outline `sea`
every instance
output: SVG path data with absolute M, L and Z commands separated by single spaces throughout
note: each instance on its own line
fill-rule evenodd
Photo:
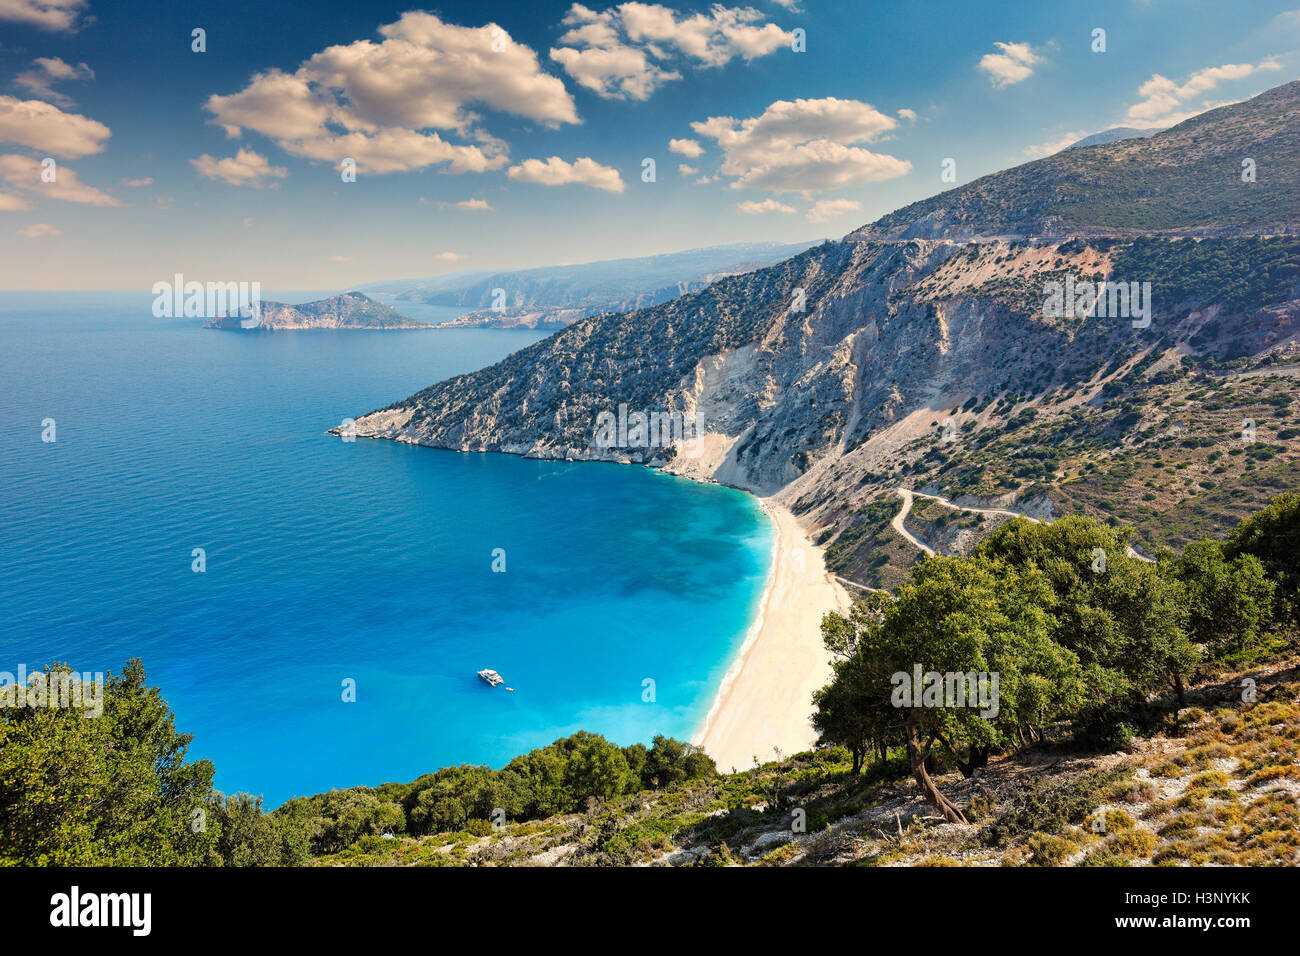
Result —
M 137 657 L 174 712 L 177 729 L 193 736 L 187 756 L 213 760 L 219 790 L 261 795 L 269 809 L 296 795 L 401 780 L 463 762 L 500 767 L 516 755 L 582 729 L 626 745 L 662 734 L 687 740 L 700 725 L 756 611 L 768 571 L 773 530 L 753 499 L 733 489 L 689 482 L 639 467 L 468 454 L 327 434 L 328 429 L 450 376 L 487 366 L 545 336 L 526 330 L 333 331 L 256 333 L 203 329 L 200 318 L 155 318 L 150 295 L 133 292 L 0 292 L 0 672 L 35 671 L 59 661 L 80 672 L 115 671 Z M 452 317 L 460 310 L 403 304 L 405 313 L 431 322 Z M 298 303 L 329 293 L 290 290 L 265 296 Z M 491 688 L 475 673 L 496 669 L 506 683 Z

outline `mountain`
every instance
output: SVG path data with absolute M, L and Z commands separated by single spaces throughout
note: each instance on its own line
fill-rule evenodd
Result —
M 337 296 L 297 305 L 268 301 L 261 302 L 261 322 L 251 330 L 272 331 L 326 329 L 368 330 L 402 330 L 432 328 L 430 324 L 410 319 L 385 304 L 378 302 L 359 292 L 351 291 Z M 238 316 L 228 316 L 211 320 L 203 327 L 236 330 L 244 329 Z
M 723 276 L 748 272 L 792 256 L 815 244 L 811 242 L 791 243 L 759 242 L 715 246 L 664 255 L 511 271 L 473 271 L 423 279 L 370 283 L 359 288 L 387 299 L 466 308 L 469 313 L 443 325 L 451 327 L 506 327 L 561 328 L 580 318 L 602 312 L 620 312 L 650 306 L 701 289 Z
M 1069 149 L 1080 148 L 1129 139 L 1150 137 L 1158 131 L 1151 129 L 1140 129 L 1128 127 L 1114 127 L 1085 137 L 1065 148 Z
M 886 584 L 920 553 L 891 528 L 899 484 L 929 492 L 958 507 L 1029 511 L 1042 518 L 1074 511 L 1137 526 L 1136 544 L 1147 551 L 1224 528 L 1300 477 L 1300 413 L 1295 396 L 1300 367 L 1300 181 L 1296 173 L 1300 83 L 1291 83 L 1241 104 L 1215 110 L 1148 138 L 1067 151 L 910 206 L 836 241 L 650 308 L 586 318 L 488 368 L 442 382 L 355 421 L 357 434 L 452 449 L 641 463 L 778 497 L 809 526 L 835 572 L 866 585 Z M 1134 315 L 1053 314 L 1044 298 L 1049 285 L 1103 280 L 1137 282 Z M 622 412 L 700 417 L 705 433 L 701 441 L 655 447 L 628 428 L 613 443 L 596 441 L 598 417 Z M 1102 230 L 1140 217 L 1163 226 L 1160 235 L 1095 235 Z M 1056 235 L 969 241 L 969 237 L 1051 226 Z M 1234 171 L 1242 155 L 1256 160 L 1259 181 L 1246 185 Z M 894 557 L 876 545 L 885 537 L 898 544 Z M 1223 236 L 1203 236 L 1211 222 Z
M 1230 235 L 1294 233 L 1300 220 L 1300 178 L 1293 174 L 1300 161 L 1300 80 L 1274 88 L 1250 100 L 1205 112 L 1151 138 L 1122 140 L 1084 149 L 1069 149 L 909 205 L 858 231 L 859 239 L 945 238 L 958 240 L 986 237 L 1023 238 L 1032 237 L 1174 235 Z M 1243 182 L 1243 162 L 1254 160 L 1255 182 Z

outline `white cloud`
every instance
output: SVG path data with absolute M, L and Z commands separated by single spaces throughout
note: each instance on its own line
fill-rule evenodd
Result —
M 907 108 L 902 108 L 897 111 L 897 115 L 910 123 L 917 121 L 918 115 L 914 110 Z
M 619 193 L 624 191 L 625 185 L 618 171 L 614 168 L 602 165 L 587 157 L 579 158 L 571 164 L 555 155 L 546 160 L 530 159 L 508 169 L 507 176 L 514 181 L 554 186 L 576 183 L 607 191 Z
M 750 61 L 790 45 L 794 35 L 767 21 L 762 13 L 752 8 L 730 8 L 715 3 L 708 12 L 681 16 L 667 6 L 628 1 L 600 13 L 575 2 L 562 22 L 568 29 L 549 54 L 576 82 L 603 97 L 645 100 L 665 82 L 682 78 L 677 66 L 719 67 L 738 57 Z
M 469 199 L 455 203 L 456 207 L 464 210 L 487 211 L 492 211 L 494 208 L 486 200 L 480 199 Z
M 1038 144 L 1034 144 L 1024 148 L 1023 153 L 1027 158 L 1034 159 L 1045 157 L 1057 153 L 1091 134 L 1085 130 L 1076 130 L 1061 134 L 1050 140 Z
M 860 210 L 862 205 L 861 201 L 846 199 L 819 200 L 808 210 L 806 217 L 809 222 L 816 223 L 821 223 L 853 211 Z
M 807 197 L 816 192 L 894 178 L 906 174 L 912 164 L 889 155 L 875 153 L 854 144 L 869 142 L 896 128 L 899 122 L 864 102 L 846 99 L 826 98 L 813 100 L 775 101 L 759 116 L 740 120 L 730 117 L 714 117 L 690 124 L 698 135 L 716 140 L 725 153 L 720 173 L 733 178 L 731 188 L 756 188 L 778 193 L 795 192 Z
M 679 164 L 677 168 L 680 175 L 689 176 L 698 175 L 699 169 L 696 167 L 691 166 L 687 164 Z
M 242 92 L 209 98 L 206 107 L 233 138 L 247 128 L 266 135 L 292 155 L 335 163 L 350 157 L 366 172 L 385 173 L 443 165 L 446 172 L 480 172 L 506 165 L 506 144 L 484 131 L 474 107 L 485 107 L 552 127 L 579 122 L 574 103 L 561 80 L 542 72 L 533 49 L 512 40 L 506 31 L 494 24 L 473 28 L 448 25 L 432 14 L 408 11 L 396 22 L 379 28 L 382 42 L 361 41 L 330 47 L 304 61 L 293 74 L 274 69 L 254 76 Z M 451 132 L 467 143 L 450 142 L 436 131 Z
M 686 138 L 681 139 L 670 139 L 669 144 L 669 150 L 689 158 L 696 158 L 703 154 L 704 150 L 697 140 Z
M 1034 52 L 1028 43 L 1013 43 L 995 42 L 995 46 L 1003 52 L 984 55 L 979 62 L 979 68 L 989 74 L 992 85 L 996 88 L 1002 88 L 1023 81 L 1032 75 L 1034 67 L 1043 62 L 1043 58 Z
M 1242 79 L 1263 71 L 1276 71 L 1281 68 L 1277 60 L 1267 59 L 1257 64 L 1229 64 L 1201 69 L 1193 73 L 1186 82 L 1180 85 L 1160 74 L 1154 74 L 1139 87 L 1137 94 L 1141 100 L 1128 108 L 1127 117 L 1130 125 L 1148 128 L 1171 126 L 1222 103 L 1203 102 L 1200 109 L 1187 109 L 1188 101 L 1217 87 L 1219 83 Z
M 73 103 L 69 97 L 52 89 L 52 84 L 60 81 L 94 79 L 94 73 L 87 64 L 83 63 L 73 66 L 57 57 L 50 58 L 38 57 L 33 62 L 32 67 L 15 77 L 15 84 L 29 90 L 36 95 L 54 101 L 65 108 Z
M 218 158 L 205 154 L 190 160 L 196 171 L 206 178 L 223 181 L 233 186 L 248 186 L 260 188 L 270 180 L 288 177 L 287 168 L 272 166 L 265 157 L 248 148 L 241 148 L 234 157 Z
M 20 230 L 20 234 L 27 238 L 37 238 L 56 237 L 62 235 L 62 231 L 51 224 L 45 223 L 35 223 L 25 226 Z
M 105 207 L 122 206 L 121 200 L 79 181 L 75 171 L 61 164 L 55 167 L 55 181 L 43 182 L 42 175 L 46 170 L 41 161 L 31 157 L 17 154 L 0 155 L 0 179 L 12 187 L 28 192 L 34 196 Z
M 447 261 L 456 261 L 465 258 L 465 256 L 457 253 L 448 251 L 441 253 L 436 256 L 437 259 Z
M 53 31 L 72 31 L 79 25 L 79 19 L 87 0 L 0 0 L 0 20 L 6 20 L 25 23 Z
M 779 212 L 785 214 L 792 214 L 796 212 L 795 208 L 771 198 L 760 201 L 746 200 L 737 204 L 737 209 L 744 214 L 756 215 L 771 212 Z
M 14 211 L 25 210 L 31 208 L 31 203 L 19 196 L 4 193 L 0 193 L 0 211 Z
M 33 148 L 49 155 L 69 157 L 82 157 L 103 151 L 103 143 L 111 134 L 110 129 L 103 124 L 78 114 L 64 112 L 56 106 L 37 100 L 20 100 L 14 97 L 0 95 L 0 142 L 14 143 Z

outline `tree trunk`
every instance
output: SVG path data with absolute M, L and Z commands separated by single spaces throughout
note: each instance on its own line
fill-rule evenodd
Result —
M 949 822 L 965 824 L 968 822 L 960 810 L 941 793 L 925 768 L 926 755 L 923 751 L 918 738 L 917 729 L 913 718 L 909 717 L 906 727 L 906 744 L 909 760 L 913 774 L 924 796 L 940 813 Z
M 1184 684 L 1180 674 L 1176 673 L 1173 675 L 1174 685 L 1180 709 L 1186 707 L 1186 700 Z

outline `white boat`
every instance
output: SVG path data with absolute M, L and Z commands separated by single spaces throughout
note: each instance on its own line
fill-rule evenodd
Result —
M 504 680 L 499 673 L 491 669 L 485 669 L 477 672 L 478 676 L 486 682 L 490 686 L 494 687 L 504 683 Z

